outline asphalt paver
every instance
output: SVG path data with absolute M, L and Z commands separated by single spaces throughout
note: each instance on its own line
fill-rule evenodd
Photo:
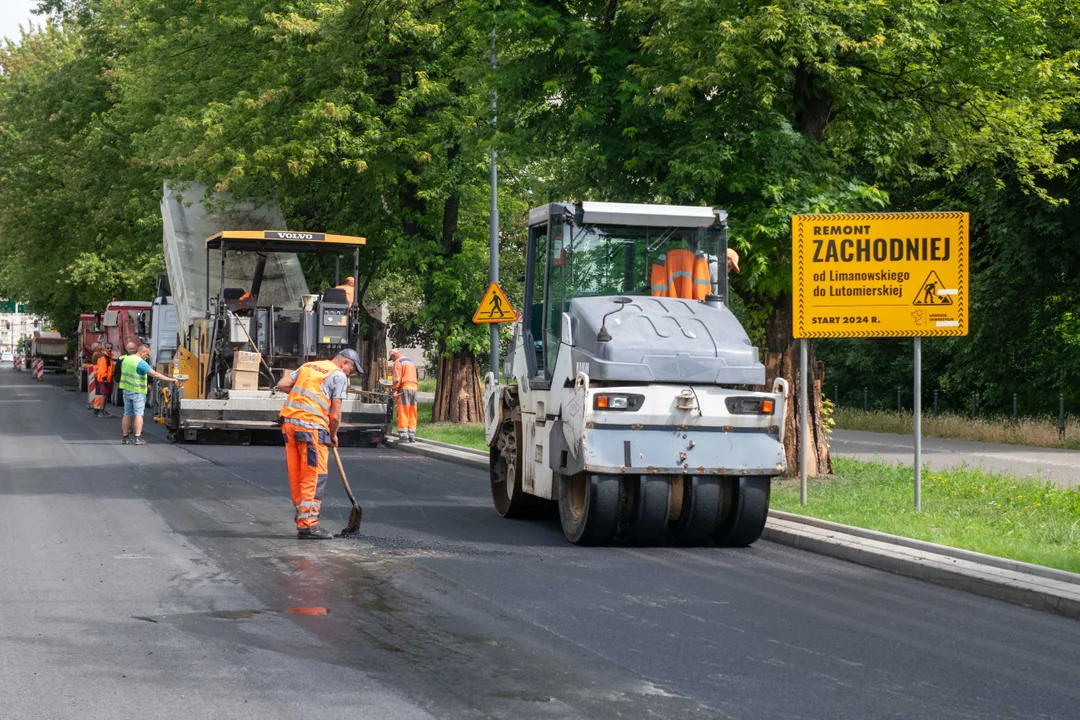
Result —
M 567 544 L 555 520 L 509 521 L 493 513 L 484 472 L 387 448 L 342 450 L 343 462 L 365 514 L 360 537 L 315 543 L 295 540 L 282 449 L 270 446 L 170 445 L 154 426 L 144 447 L 119 445 L 119 419 L 95 419 L 63 376 L 40 383 L 4 367 L 0 372 L 0 577 L 0 683 L 5 701 L 0 716 L 35 718 L 198 717 L 341 718 L 1072 718 L 1080 704 L 1080 622 L 767 543 L 747 549 L 579 548 Z M 349 504 L 332 468 L 321 523 L 336 531 L 348 520 Z

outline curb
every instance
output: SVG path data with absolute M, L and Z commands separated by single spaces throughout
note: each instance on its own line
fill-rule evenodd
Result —
M 435 459 L 445 460 L 487 471 L 489 470 L 489 458 L 487 454 L 480 451 L 431 440 L 417 438 L 415 443 L 405 443 L 395 440 L 391 443 L 386 443 L 388 447 L 393 447 L 402 451 L 417 454 Z
M 1045 567 L 832 522 L 782 511 L 770 510 L 763 539 L 779 544 L 930 582 L 952 588 L 1080 620 L 1080 574 Z M 417 438 L 416 444 L 393 444 L 403 451 L 488 470 L 488 456 L 483 452 L 439 442 Z

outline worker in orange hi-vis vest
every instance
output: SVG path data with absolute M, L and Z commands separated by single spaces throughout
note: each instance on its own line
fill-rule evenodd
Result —
M 393 362 L 392 371 L 392 387 L 397 398 L 398 430 L 398 437 L 400 442 L 415 442 L 417 423 L 417 405 L 418 377 L 416 367 L 412 360 L 402 355 L 399 350 L 395 349 L 389 353 L 389 359 Z
M 338 446 L 337 432 L 341 422 L 342 402 L 347 394 L 349 378 L 354 372 L 362 374 L 360 357 L 353 349 L 344 349 L 332 360 L 310 362 L 283 376 L 275 388 L 288 394 L 280 415 L 285 443 L 287 464 L 291 493 L 296 512 L 295 519 L 299 539 L 329 539 L 334 535 L 318 526 L 321 500 L 328 475 L 329 446 Z
M 113 416 L 105 410 L 105 400 L 112 395 L 112 385 L 115 363 L 112 354 L 112 344 L 106 344 L 98 357 L 95 370 L 94 381 L 96 388 L 96 396 L 94 402 L 94 415 L 98 417 L 109 418 Z

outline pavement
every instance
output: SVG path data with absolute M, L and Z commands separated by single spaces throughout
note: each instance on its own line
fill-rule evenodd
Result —
M 556 521 L 507 521 L 491 511 L 485 472 L 475 468 L 389 449 L 345 449 L 342 457 L 366 514 L 361 538 L 317 543 L 295 541 L 282 457 L 278 447 L 169 446 L 155 426 L 145 447 L 119 446 L 119 421 L 94 419 L 62 377 L 35 384 L 26 374 L 0 368 L 0 573 L 0 671 L 5 717 L 90 719 L 126 717 L 319 718 L 1073 718 L 1080 703 L 1080 622 L 764 541 L 748 549 L 578 548 L 566 543 Z M 324 498 L 324 524 L 337 529 L 348 519 L 348 501 L 333 475 Z
M 1080 451 L 923 437 L 922 442 L 922 461 L 935 470 L 964 465 L 982 470 L 1010 473 L 1024 478 L 1049 481 L 1065 489 L 1080 486 Z M 913 436 L 846 430 L 834 430 L 830 442 L 830 450 L 834 454 L 862 459 L 912 465 L 914 450 Z

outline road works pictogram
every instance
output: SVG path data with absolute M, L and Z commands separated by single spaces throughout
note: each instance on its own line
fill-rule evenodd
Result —
M 949 306 L 955 304 L 950 296 L 957 293 L 957 288 L 946 288 L 935 271 L 931 271 L 922 285 L 915 295 L 912 304 L 918 306 Z

